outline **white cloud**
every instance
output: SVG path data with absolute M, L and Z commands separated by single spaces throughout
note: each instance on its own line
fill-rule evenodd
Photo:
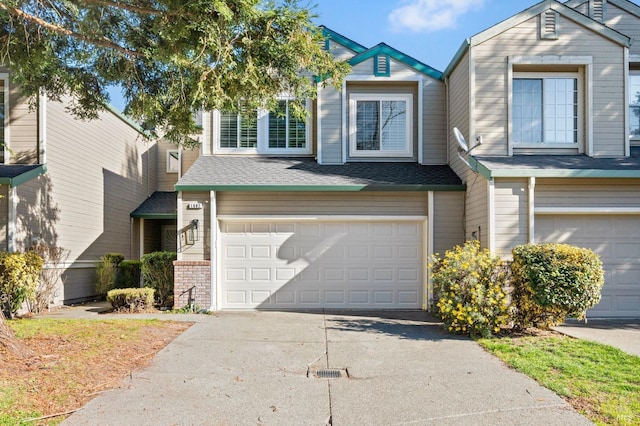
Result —
M 482 6 L 486 0 L 408 0 L 404 5 L 392 10 L 388 17 L 393 32 L 432 32 L 449 28 L 455 28 L 459 17 L 464 14 L 472 8 Z

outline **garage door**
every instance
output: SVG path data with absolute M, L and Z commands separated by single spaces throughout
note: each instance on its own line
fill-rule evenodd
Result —
M 603 262 L 605 271 L 605 282 L 600 303 L 588 312 L 589 317 L 640 317 L 640 217 L 620 215 L 594 216 L 541 216 L 536 216 L 536 240 L 540 242 L 561 242 L 592 249 L 598 254 Z
M 221 287 L 221 309 L 285 309 L 352 308 L 421 309 L 424 260 L 422 245 L 423 222 L 351 221 L 339 222 L 315 221 L 277 222 L 273 223 L 222 221 L 220 239 L 221 270 L 218 277 Z

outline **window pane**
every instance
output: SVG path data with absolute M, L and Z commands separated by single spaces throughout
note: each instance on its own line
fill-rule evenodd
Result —
M 379 132 L 380 128 L 379 121 L 379 113 L 380 101 L 357 101 L 356 116 L 356 150 L 380 150 L 380 136 Z
M 382 142 L 382 150 L 400 151 L 405 149 L 407 137 L 406 132 L 406 101 L 382 101 Z
M 578 109 L 577 100 L 577 80 L 572 78 L 548 78 L 544 80 L 544 142 L 549 143 L 577 143 L 577 113 Z
M 237 148 L 238 134 L 238 115 L 234 113 L 228 112 L 220 112 L 220 148 Z
M 513 112 L 513 134 L 515 142 L 542 142 L 542 79 L 513 79 L 513 100 L 512 104 Z
M 279 101 L 278 104 L 277 110 L 269 113 L 269 131 L 268 135 L 269 139 L 269 148 L 287 148 L 286 131 L 286 120 L 287 106 L 286 101 Z
M 630 135 L 633 137 L 640 137 L 640 75 L 630 75 L 629 80 L 630 81 L 629 85 L 630 91 L 629 95 L 630 111 Z
M 306 120 L 301 120 L 293 116 L 289 113 L 288 120 L 289 118 L 289 148 L 306 148 Z

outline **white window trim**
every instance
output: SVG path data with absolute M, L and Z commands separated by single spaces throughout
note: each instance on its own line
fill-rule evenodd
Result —
M 166 153 L 166 173 L 176 173 L 180 175 L 181 163 L 181 154 L 180 150 L 176 149 L 174 150 L 167 150 Z M 178 163 L 178 168 L 175 170 L 171 169 L 170 164 L 171 158 L 171 154 L 173 153 L 177 153 L 178 155 L 177 159 Z
M 214 110 L 212 116 L 212 130 L 213 150 L 214 154 L 258 154 L 258 148 L 224 148 L 220 147 L 220 135 L 221 113 L 219 110 Z M 258 147 L 259 143 L 261 130 L 261 121 L 264 121 L 264 115 L 261 115 L 259 110 L 258 115 Z
M 515 65 L 577 65 L 581 67 L 578 84 L 579 88 L 579 108 L 578 115 L 579 119 L 578 128 L 579 133 L 577 146 L 579 154 L 585 152 L 587 156 L 593 156 L 593 117 L 592 92 L 593 88 L 592 77 L 593 58 L 589 56 L 509 56 L 508 61 L 508 155 L 512 157 L 514 148 L 551 149 L 557 149 L 576 148 L 576 144 L 545 143 L 537 144 L 523 144 L 514 142 L 513 131 L 513 111 L 512 107 L 513 97 L 513 84 L 514 74 L 521 75 L 526 73 L 513 71 Z M 557 75 L 561 73 L 556 73 L 551 69 L 547 71 L 533 74 L 540 75 L 545 73 Z
M 264 136 L 262 138 L 260 133 L 261 129 L 258 129 L 258 150 L 260 153 L 275 154 L 311 154 L 311 136 L 312 138 L 311 129 L 311 113 L 308 114 L 305 122 L 305 148 L 269 148 L 269 112 L 265 110 L 265 117 L 262 131 Z M 280 97 L 278 101 L 293 101 L 294 97 Z M 307 111 L 311 111 L 311 103 L 308 99 L 305 103 L 305 107 Z M 287 114 L 287 129 L 289 125 L 289 117 Z
M 396 94 L 366 93 L 353 93 L 349 95 L 349 137 L 349 154 L 351 158 L 364 157 L 413 157 L 413 94 L 408 93 Z M 357 108 L 357 101 L 405 101 L 407 106 L 406 113 L 405 132 L 406 136 L 405 145 L 405 149 L 401 150 L 388 151 L 380 150 L 357 150 L 356 140 L 357 126 L 356 120 Z
M 9 82 L 9 73 L 0 73 L 0 78 L 4 83 L 3 91 L 4 97 L 4 136 L 5 140 L 4 155 L 4 164 L 8 164 L 10 160 L 10 104 L 9 99 L 10 95 Z

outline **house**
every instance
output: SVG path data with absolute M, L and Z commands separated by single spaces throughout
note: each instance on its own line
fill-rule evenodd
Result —
M 470 143 L 482 140 L 482 144 L 458 158 L 455 137 L 449 134 L 449 163 L 466 184 L 465 213 L 465 239 L 476 238 L 493 252 L 507 256 L 515 245 L 532 242 L 562 242 L 590 248 L 600 255 L 605 267 L 605 282 L 600 303 L 588 312 L 591 317 L 640 317 L 640 134 L 638 101 L 639 95 L 640 43 L 632 43 L 640 34 L 640 7 L 626 0 L 570 0 L 565 3 L 546 0 L 466 40 L 442 76 L 447 86 L 449 128 L 457 127 Z
M 325 27 L 327 49 L 353 66 L 341 90 L 320 86 L 318 100 L 308 103 L 309 119 L 302 123 L 286 113 L 288 98 L 281 98 L 282 115 L 256 110 L 254 121 L 220 111 L 204 114 L 202 153 L 176 184 L 179 258 L 175 265 L 177 305 L 193 302 L 214 309 L 250 309 L 361 308 L 412 309 L 430 307 L 432 296 L 426 266 L 428 257 L 471 238 L 506 258 L 515 245 L 531 242 L 564 242 L 594 249 L 605 263 L 606 282 L 601 303 L 589 312 L 592 317 L 640 317 L 640 127 L 639 122 L 640 46 L 631 42 L 640 35 L 640 7 L 625 0 L 544 1 L 466 40 L 443 73 L 382 43 L 369 49 Z M 456 127 L 472 150 L 460 150 L 452 128 Z
M 156 188 L 156 143 L 147 139 L 141 128 L 112 109 L 102 112 L 98 120 L 86 121 L 77 120 L 66 110 L 64 102 L 54 102 L 41 95 L 31 109 L 27 99 L 22 97 L 8 70 L 0 70 L 0 139 L 3 143 L 0 168 L 0 250 L 23 251 L 38 243 L 65 248 L 69 252 L 62 265 L 61 282 L 53 301 L 58 304 L 83 300 L 94 295 L 95 269 L 96 261 L 107 252 L 121 252 L 128 258 L 135 258 L 138 254 L 137 243 L 129 214 Z

